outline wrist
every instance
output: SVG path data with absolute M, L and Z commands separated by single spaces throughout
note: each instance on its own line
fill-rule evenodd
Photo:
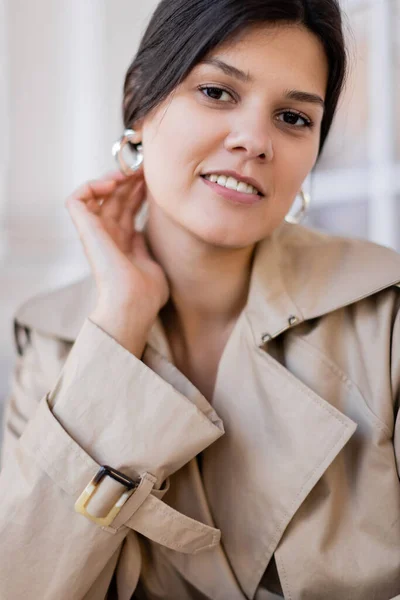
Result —
M 89 316 L 92 321 L 104 331 L 116 340 L 122 346 L 138 358 L 141 358 L 146 344 L 149 333 L 157 315 L 150 315 L 146 310 L 138 310 L 137 307 L 117 306 L 110 307 L 99 304 Z

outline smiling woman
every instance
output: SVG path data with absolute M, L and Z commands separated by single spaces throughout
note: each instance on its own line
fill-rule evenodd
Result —
M 210 59 L 208 54 L 226 42 L 235 42 L 248 28 L 269 23 L 272 31 L 275 25 L 286 25 L 303 27 L 315 36 L 320 42 L 329 65 L 329 78 L 322 97 L 327 96 L 325 115 L 321 127 L 320 151 L 321 153 L 334 116 L 345 79 L 347 61 L 338 3 L 334 0 L 319 1 L 311 0 L 263 0 L 250 0 L 244 4 L 221 0 L 215 2 L 182 2 L 160 3 L 143 38 L 137 54 L 126 75 L 124 90 L 124 120 L 126 126 L 135 122 L 162 102 L 185 78 L 197 63 L 209 62 L 220 67 L 227 76 L 233 76 L 244 82 L 248 80 L 247 72 L 251 63 L 247 64 L 243 72 L 233 66 L 222 66 L 221 61 Z
M 288 212 L 305 179 L 315 164 L 321 147 L 320 133 L 324 116 L 324 100 L 329 77 L 329 66 L 323 46 L 318 37 L 301 24 L 257 25 L 250 27 L 209 51 L 206 58 L 200 60 L 166 98 L 147 114 L 131 122 L 125 115 L 125 123 L 133 125 L 143 146 L 145 175 L 151 214 L 148 233 L 154 248 L 161 244 L 160 229 L 165 230 L 165 217 L 181 231 L 185 230 L 210 244 L 227 247 L 247 248 L 272 233 Z M 258 194 L 247 195 L 247 189 L 238 188 L 241 182 L 252 185 Z M 219 175 L 218 181 L 209 183 L 203 175 Z M 126 107 L 126 114 L 136 114 L 131 101 Z M 217 202 L 216 195 L 232 201 Z M 213 192 L 203 189 L 205 181 Z M 251 210 L 239 210 L 239 204 Z
M 400 258 L 395 252 L 369 243 L 329 236 L 286 221 L 289 209 L 324 148 L 345 79 L 346 61 L 340 8 L 337 0 L 163 0 L 156 9 L 125 79 L 123 103 L 124 135 L 112 148 L 122 170 L 81 186 L 65 201 L 93 272 L 89 278 L 26 302 L 15 315 L 16 346 L 20 354 L 7 407 L 0 491 L 0 595 L 4 598 L 194 600 L 350 599 L 354 600 L 399 598 L 400 590 L 400 293 Z M 142 230 L 136 227 L 136 215 L 145 201 L 149 212 Z M 123 162 L 122 150 L 129 142 L 136 158 L 130 166 Z

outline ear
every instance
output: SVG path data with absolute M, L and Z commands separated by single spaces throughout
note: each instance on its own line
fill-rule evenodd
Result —
M 136 121 L 132 127 L 131 128 L 135 133 L 135 135 L 132 141 L 136 144 L 141 143 L 143 138 L 143 119 L 139 119 L 141 120 Z

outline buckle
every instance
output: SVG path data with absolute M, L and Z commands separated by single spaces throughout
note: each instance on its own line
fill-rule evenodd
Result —
M 87 485 L 75 503 L 74 507 L 75 511 L 83 515 L 102 527 L 108 527 L 118 514 L 125 503 L 140 484 L 141 476 L 134 481 L 122 473 L 104 464 Z M 128 489 L 122 493 L 120 497 L 105 517 L 96 517 L 92 515 L 87 511 L 86 507 L 96 490 L 98 485 L 105 476 L 110 477 Z

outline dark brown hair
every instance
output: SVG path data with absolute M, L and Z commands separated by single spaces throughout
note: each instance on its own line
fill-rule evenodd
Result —
M 124 84 L 123 119 L 126 128 L 133 127 L 135 122 L 144 117 L 165 100 L 174 89 L 207 54 L 221 44 L 229 41 L 249 27 L 265 23 L 302 25 L 318 37 L 325 50 L 329 66 L 329 75 L 325 100 L 326 106 L 321 128 L 319 155 L 322 151 L 334 117 L 347 74 L 347 58 L 339 0 L 162 0 L 157 7 L 143 36 L 137 53 L 127 72 Z

